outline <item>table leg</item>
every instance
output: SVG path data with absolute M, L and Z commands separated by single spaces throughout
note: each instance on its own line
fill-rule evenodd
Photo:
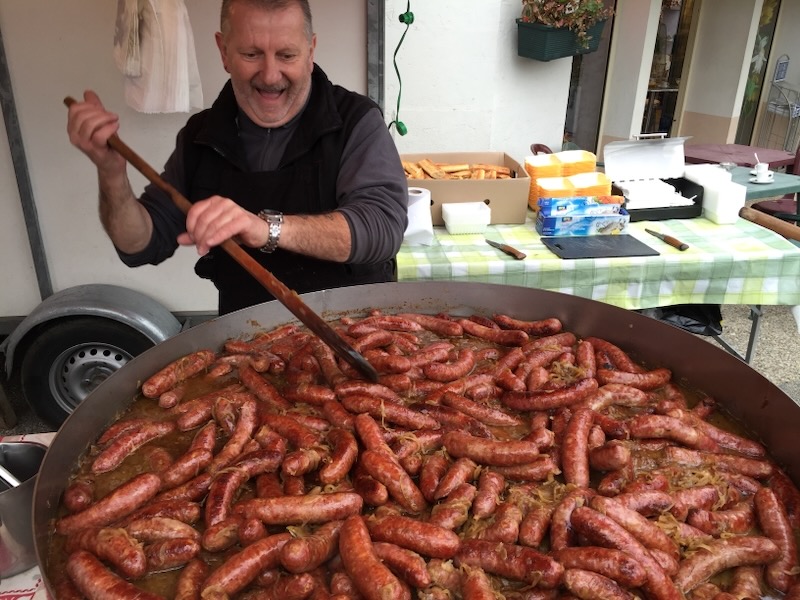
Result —
M 752 322 L 746 350 L 744 356 L 726 341 L 721 335 L 713 335 L 712 337 L 727 351 L 748 364 L 751 364 L 754 352 L 756 347 L 758 335 L 760 328 L 760 320 L 763 315 L 761 305 L 749 305 L 750 313 L 749 318 Z

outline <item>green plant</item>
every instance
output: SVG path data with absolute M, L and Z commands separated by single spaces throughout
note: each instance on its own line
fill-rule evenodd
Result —
M 521 21 L 526 22 L 533 22 L 557 28 L 568 28 L 576 34 L 578 42 L 582 47 L 587 47 L 590 39 L 587 31 L 599 21 L 605 20 L 613 15 L 613 8 L 605 6 L 603 0 L 522 0 L 522 8 Z

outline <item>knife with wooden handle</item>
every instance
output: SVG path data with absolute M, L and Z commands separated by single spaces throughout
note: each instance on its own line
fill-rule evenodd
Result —
M 518 260 L 523 260 L 526 258 L 526 254 L 508 245 L 490 240 L 485 238 L 485 241 L 491 246 L 498 249 L 507 254 L 513 257 Z

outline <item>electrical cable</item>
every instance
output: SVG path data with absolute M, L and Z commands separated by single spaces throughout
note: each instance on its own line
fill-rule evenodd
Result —
M 394 125 L 399 135 L 403 136 L 407 134 L 408 130 L 405 124 L 399 120 L 400 105 L 402 90 L 402 82 L 399 69 L 397 63 L 397 55 L 411 24 L 414 22 L 414 15 L 410 10 L 410 0 L 408 0 L 406 11 L 399 16 L 399 21 L 406 25 L 406 29 L 401 36 L 393 55 L 393 63 L 399 84 L 395 119 L 388 124 L 389 130 Z

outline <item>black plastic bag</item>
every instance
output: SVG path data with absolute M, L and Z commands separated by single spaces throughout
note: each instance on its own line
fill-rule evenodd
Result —
M 686 304 L 646 309 L 639 311 L 643 314 L 675 326 L 694 334 L 708 336 L 721 335 L 723 330 L 720 305 L 708 304 Z

